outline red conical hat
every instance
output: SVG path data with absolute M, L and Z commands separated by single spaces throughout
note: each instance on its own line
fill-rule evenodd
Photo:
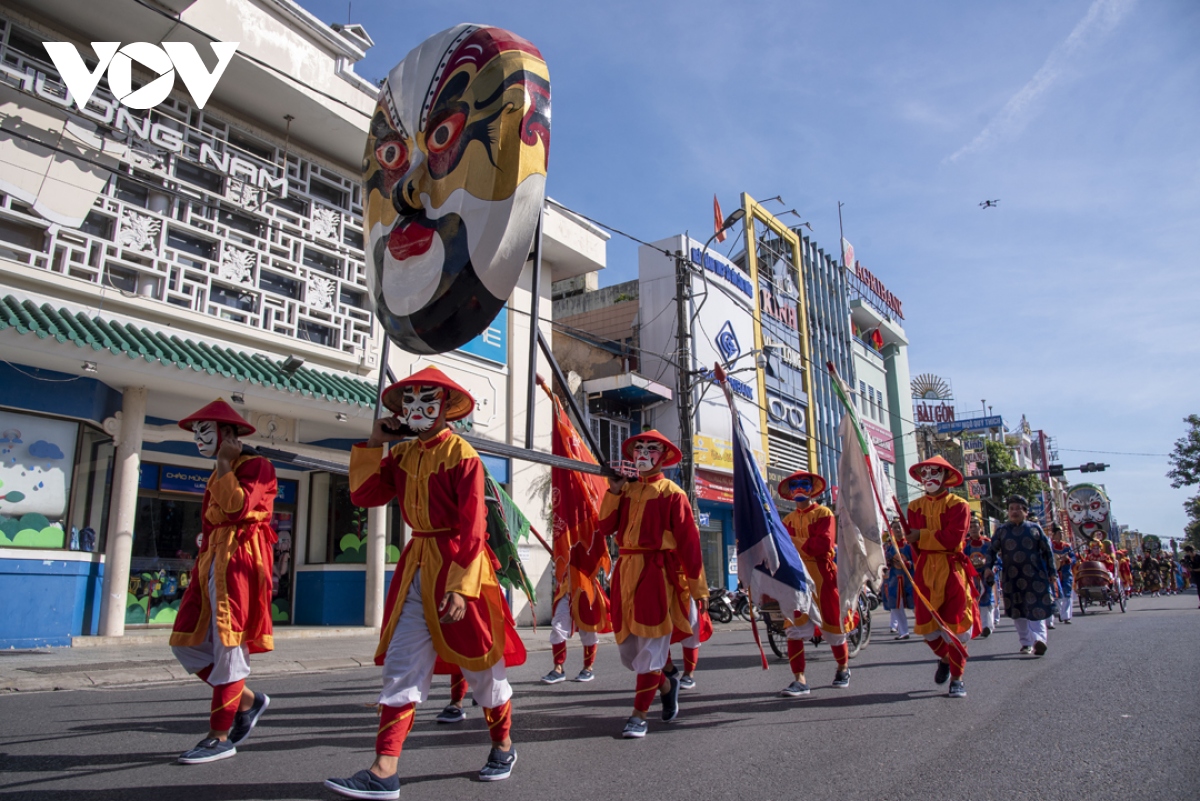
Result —
M 821 475 L 801 470 L 789 475 L 778 484 L 777 491 L 780 497 L 786 500 L 795 500 L 799 497 L 814 498 L 822 494 L 827 486 L 827 482 Z M 788 485 L 794 480 L 808 478 L 813 481 L 813 489 L 810 495 L 801 496 L 798 492 L 793 492 Z
M 682 451 L 657 430 L 650 430 L 627 438 L 622 445 L 622 453 L 627 460 L 633 461 L 632 447 L 636 441 L 651 441 L 660 443 L 664 447 L 665 455 L 659 466 L 661 468 L 671 467 L 679 463 L 682 459 Z
M 919 482 L 920 481 L 919 470 L 922 466 L 934 466 L 943 468 L 947 474 L 947 480 L 943 486 L 948 488 L 958 486 L 962 484 L 964 479 L 962 473 L 941 456 L 937 455 L 931 458 L 913 465 L 909 470 L 910 476 Z
M 429 366 L 388 387 L 383 393 L 382 402 L 389 410 L 398 413 L 402 411 L 401 392 L 405 386 L 434 386 L 442 388 L 446 392 L 445 408 L 447 421 L 455 421 L 467 417 L 475 407 L 474 398 L 462 387 L 456 383 L 437 367 Z
M 216 422 L 220 425 L 232 425 L 237 427 L 238 437 L 252 435 L 257 430 L 244 419 L 227 403 L 219 398 L 178 422 L 180 428 L 190 432 L 194 423 L 208 421 Z

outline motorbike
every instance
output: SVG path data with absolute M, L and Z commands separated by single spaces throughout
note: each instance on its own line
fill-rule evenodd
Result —
M 727 624 L 731 622 L 734 616 L 734 608 L 730 599 L 730 595 L 727 590 L 717 587 L 709 587 L 708 610 L 710 617 L 714 623 Z
M 752 606 L 747 592 L 743 589 L 739 587 L 736 591 L 732 593 L 730 599 L 734 614 L 746 621 L 750 621 Z

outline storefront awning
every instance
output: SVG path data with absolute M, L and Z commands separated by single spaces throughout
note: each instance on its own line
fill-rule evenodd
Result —
M 64 346 L 71 345 L 86 353 L 107 352 L 176 368 L 215 375 L 317 399 L 344 403 L 362 407 L 373 407 L 377 388 L 374 383 L 318 371 L 304 367 L 286 372 L 281 364 L 262 354 L 253 354 L 189 339 L 65 309 L 18 299 L 10 295 L 0 299 L 0 331 L 11 328 L 21 335 L 32 334 L 41 339 L 54 338 Z
M 596 396 L 637 407 L 673 399 L 673 391 L 669 388 L 635 373 L 625 373 L 620 375 L 584 380 L 583 387 L 589 398 Z

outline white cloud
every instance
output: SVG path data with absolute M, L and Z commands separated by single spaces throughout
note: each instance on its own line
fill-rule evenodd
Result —
M 964 156 L 984 149 L 996 142 L 1018 134 L 1026 125 L 1036 110 L 1036 101 L 1050 89 L 1062 80 L 1071 62 L 1088 47 L 1108 35 L 1133 6 L 1136 0 L 1094 0 L 1085 15 L 1063 42 L 1056 46 L 1037 73 L 1015 94 L 1011 97 L 995 118 L 966 145 L 946 159 L 954 163 Z

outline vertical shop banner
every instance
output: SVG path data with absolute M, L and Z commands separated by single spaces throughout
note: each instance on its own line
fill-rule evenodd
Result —
M 967 479 L 966 486 L 969 500 L 978 500 L 988 496 L 988 490 L 989 484 L 982 481 L 971 480 L 970 476 L 986 474 L 988 470 L 988 459 L 985 440 L 981 437 L 963 438 L 962 444 L 964 472 Z

